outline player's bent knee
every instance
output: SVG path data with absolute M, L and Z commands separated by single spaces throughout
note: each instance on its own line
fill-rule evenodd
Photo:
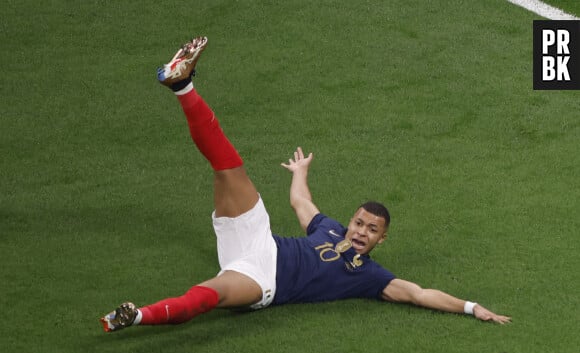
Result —
M 218 294 L 219 298 L 218 307 L 223 308 L 229 308 L 249 306 L 256 303 L 262 299 L 262 290 L 258 283 L 249 277 L 240 273 L 233 271 L 225 271 L 224 273 L 212 279 L 200 284 L 200 286 L 205 286 L 214 289 Z

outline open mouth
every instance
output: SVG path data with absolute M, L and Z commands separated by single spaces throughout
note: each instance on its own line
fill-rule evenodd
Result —
M 358 250 L 364 249 L 366 245 L 367 244 L 357 239 L 353 239 L 355 238 L 351 239 L 351 242 L 354 248 Z

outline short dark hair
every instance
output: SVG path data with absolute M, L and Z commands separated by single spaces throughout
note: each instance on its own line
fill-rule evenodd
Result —
M 384 218 L 385 222 L 385 226 L 388 227 L 390 223 L 390 215 L 388 209 L 382 204 L 378 202 L 374 201 L 368 201 L 364 203 L 358 208 L 362 208 L 368 212 L 371 213 L 376 216 Z

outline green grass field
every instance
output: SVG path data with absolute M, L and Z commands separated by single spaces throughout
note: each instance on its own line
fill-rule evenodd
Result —
M 0 306 L 4 317 L 0 326 L 0 346 L 3 352 L 474 352 L 576 352 L 579 346 L 580 230 L 580 93 L 576 91 L 532 91 L 532 20 L 541 18 L 503 0 L 388 1 L 202 1 L 6 0 L 0 18 L 2 77 L 0 115 Z M 192 285 L 213 276 L 219 270 L 210 215 L 212 208 L 211 169 L 192 144 L 180 108 L 172 94 L 156 82 L 155 67 L 169 60 L 180 43 L 201 33 L 211 41 L 199 64 L 196 87 L 220 118 L 223 127 L 246 161 L 246 166 L 269 208 L 274 231 L 284 235 L 300 235 L 300 228 L 288 203 L 289 173 L 279 166 L 298 145 L 316 154 L 309 180 L 316 204 L 326 213 L 346 223 L 360 202 L 373 198 L 388 204 L 393 223 L 387 240 L 372 256 L 400 277 L 480 303 L 497 312 L 513 316 L 513 324 L 504 326 L 482 323 L 470 317 L 372 301 L 352 300 L 312 305 L 290 305 L 244 314 L 216 310 L 185 325 L 170 327 L 139 327 L 112 334 L 104 334 L 97 319 L 126 299 L 142 305 L 182 293 Z M 580 17 L 576 1 L 549 1 Z

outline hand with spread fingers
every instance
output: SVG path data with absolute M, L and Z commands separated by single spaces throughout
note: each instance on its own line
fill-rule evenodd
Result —
M 301 147 L 297 147 L 297 149 L 294 153 L 294 159 L 289 159 L 289 164 L 281 163 L 282 166 L 292 172 L 296 172 L 297 170 L 302 169 L 306 170 L 308 169 L 313 158 L 313 154 L 311 152 L 306 158 Z

